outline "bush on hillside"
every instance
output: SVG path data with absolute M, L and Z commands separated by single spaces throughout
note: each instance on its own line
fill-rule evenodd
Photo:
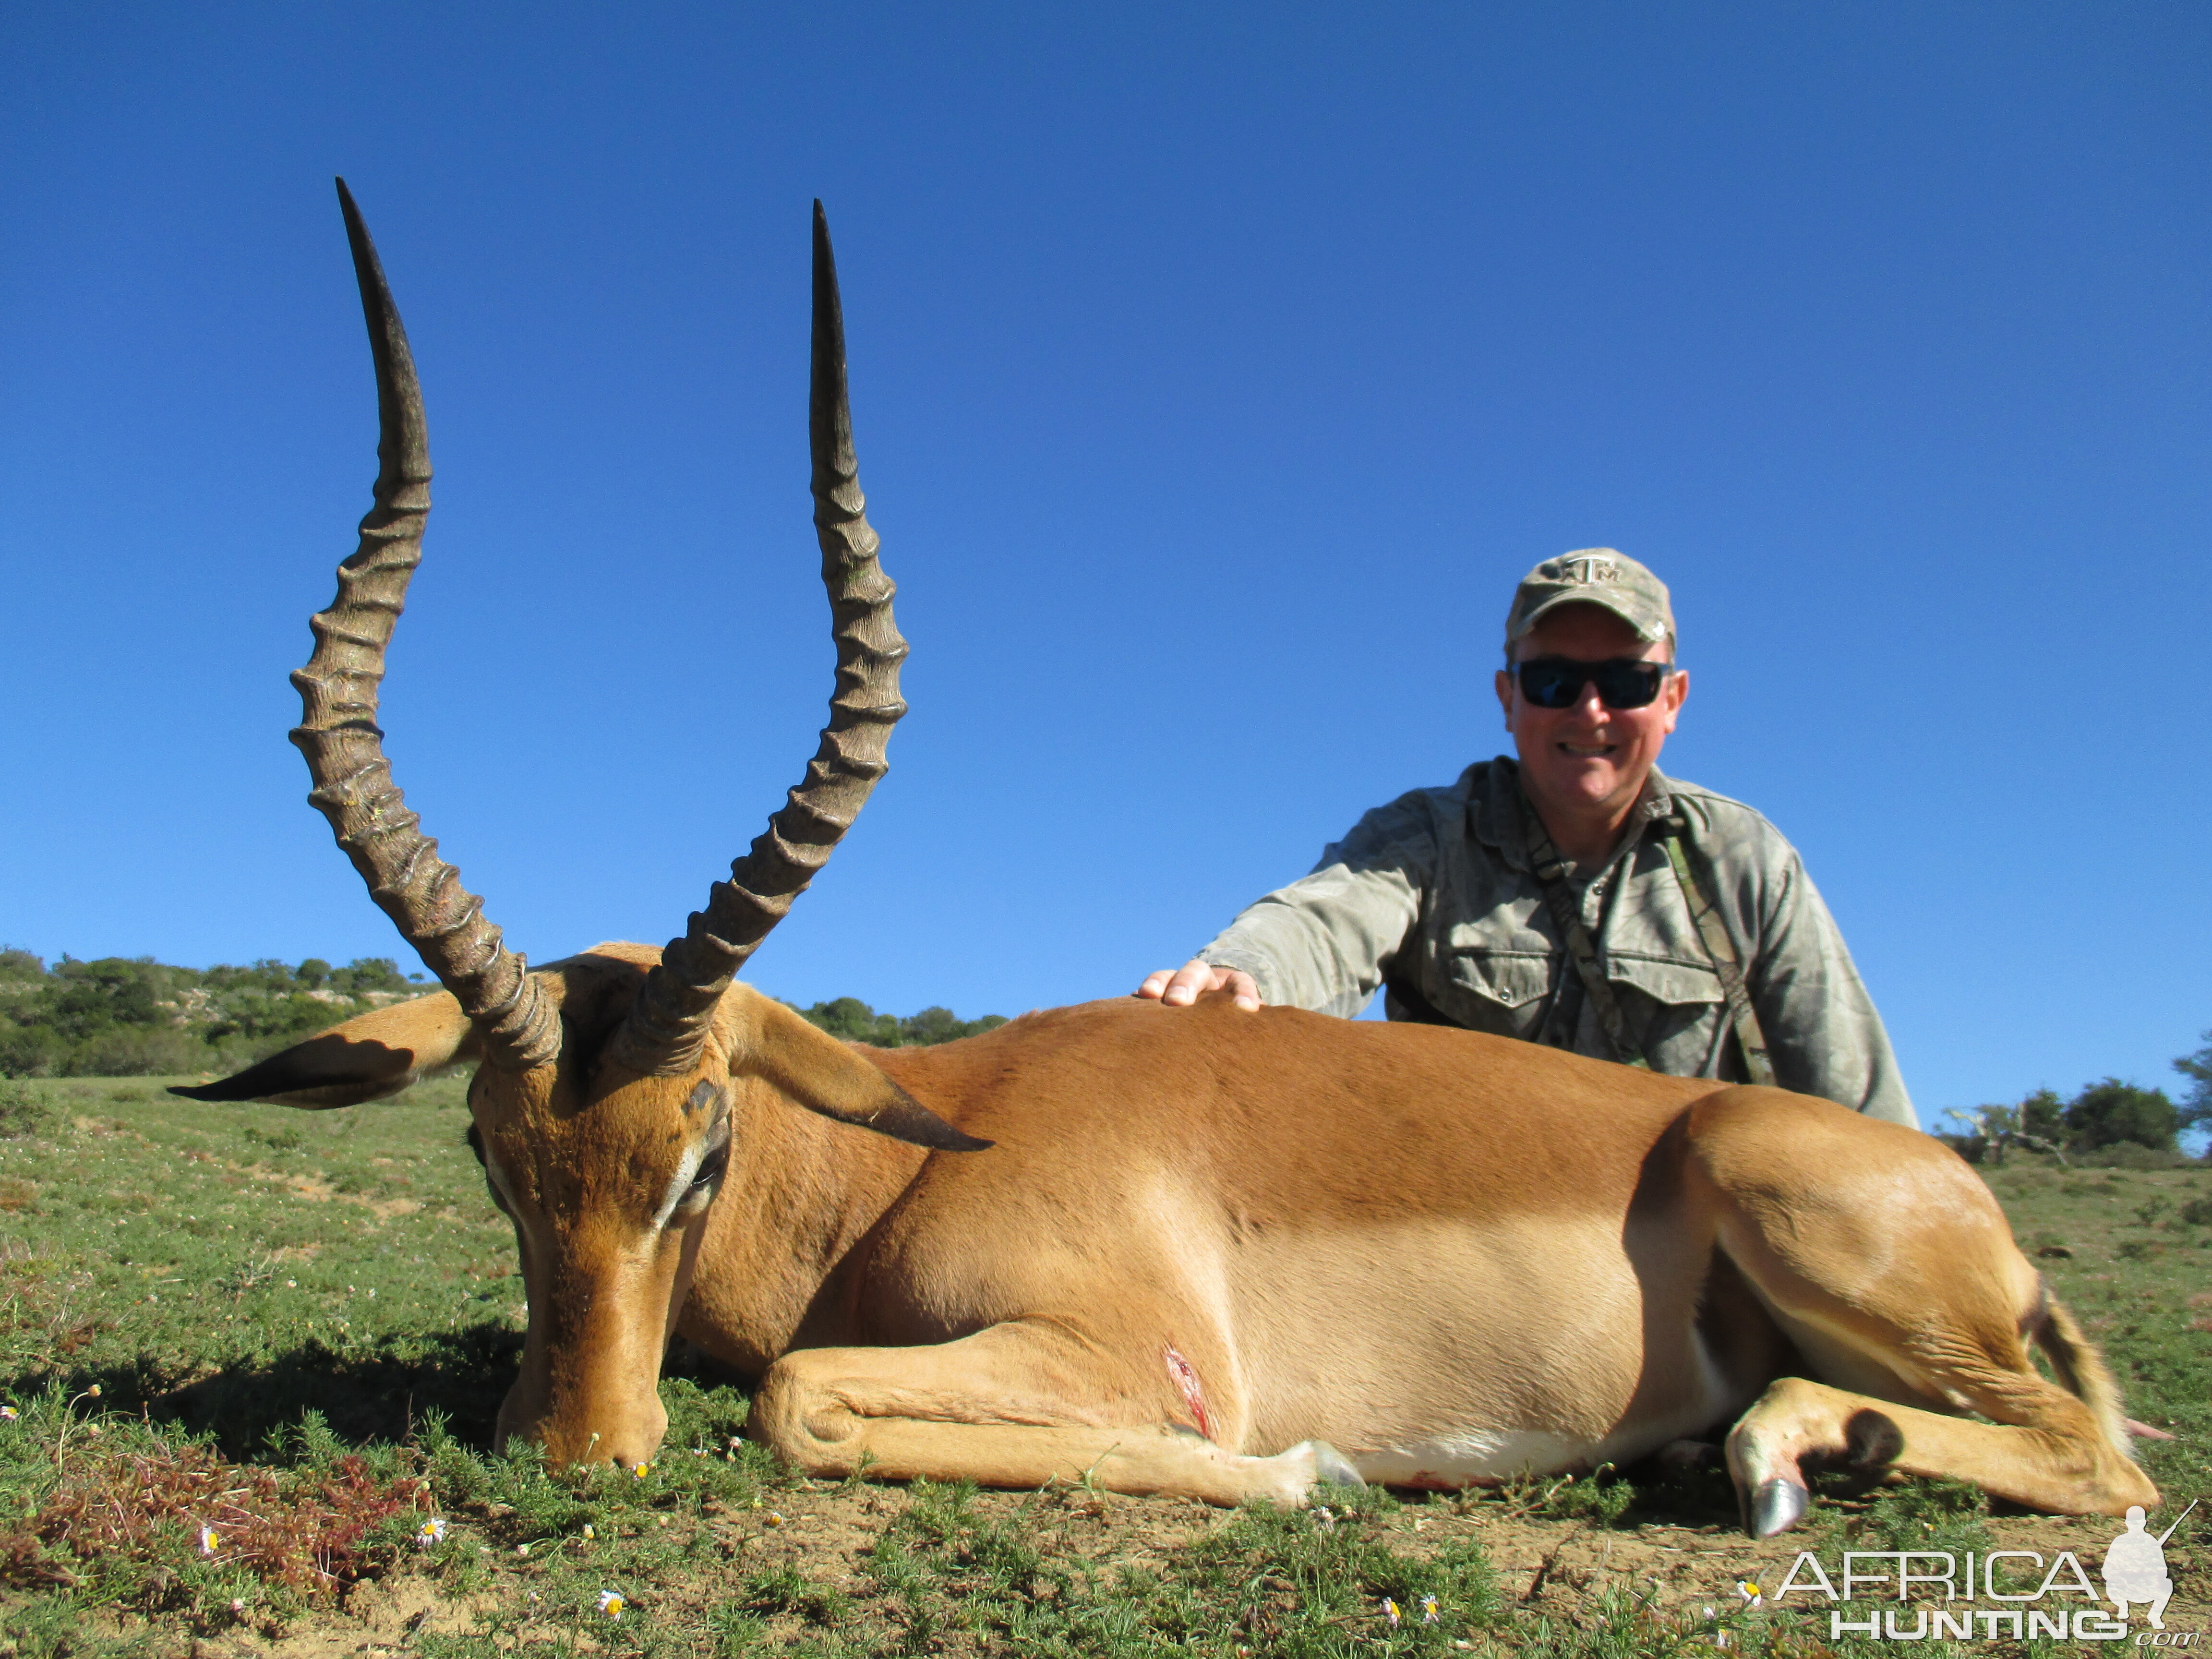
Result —
M 2063 1121 L 2066 1103 L 2055 1091 L 2045 1088 L 2034 1091 L 2024 1098 L 2019 1106 L 2019 1127 L 2024 1133 L 2063 1144 L 2068 1139 L 2068 1134 Z
M 2069 1102 L 2048 1088 L 2035 1091 L 2014 1106 L 1990 1106 L 1953 1115 L 1965 1119 L 1970 1133 L 1939 1135 L 1970 1162 L 2002 1163 L 2007 1145 L 2022 1145 L 2031 1151 L 2062 1152 L 2077 1161 L 2129 1167 L 2164 1167 L 2176 1160 L 2186 1161 L 2178 1148 L 2178 1135 L 2185 1124 L 2185 1114 L 2161 1091 L 2143 1089 L 2109 1076 L 2087 1085 Z
M 197 969 L 160 963 L 149 957 L 78 960 L 66 956 L 51 968 L 28 951 L 0 948 L 0 1076 L 137 1075 L 188 1073 L 241 1066 L 312 1032 L 424 989 L 404 977 L 391 958 L 361 958 L 337 969 L 317 957 L 294 967 L 276 960 Z
M 2084 1088 L 2065 1108 L 2062 1121 L 2072 1145 L 2084 1151 L 2094 1151 L 2125 1143 L 2162 1151 L 2175 1150 L 2181 1122 L 2179 1112 L 2162 1091 L 2141 1089 L 2111 1076 Z
M 819 1028 L 840 1038 L 883 1048 L 927 1046 L 980 1034 L 1007 1023 L 1004 1016 L 987 1015 L 973 1021 L 962 1021 L 949 1009 L 934 1006 L 907 1017 L 876 1013 L 868 1004 L 850 997 L 817 1003 L 796 1011 Z
M 274 959 L 199 969 L 161 963 L 149 957 L 79 960 L 65 956 L 52 967 L 25 949 L 0 946 L 0 1077 L 177 1075 L 240 1069 L 317 1030 L 429 988 L 403 975 L 392 958 L 358 958 L 340 968 L 313 957 L 295 965 Z M 841 998 L 798 1011 L 813 1024 L 841 1037 L 885 1048 L 926 1046 L 986 1031 L 1006 1022 L 996 1015 L 966 1022 L 940 1006 L 904 1017 L 878 1013 L 856 998 Z
M 2173 1068 L 2190 1079 L 2192 1086 L 2178 1106 L 2183 1131 L 2212 1128 L 2212 1030 L 2202 1034 L 2207 1046 L 2191 1054 L 2172 1060 Z

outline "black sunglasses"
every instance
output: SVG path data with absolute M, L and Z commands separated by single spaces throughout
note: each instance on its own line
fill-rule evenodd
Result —
M 1666 677 L 1675 670 L 1673 664 L 1620 658 L 1589 663 L 1560 657 L 1541 657 L 1517 664 L 1516 671 L 1522 696 L 1539 708 L 1557 710 L 1572 708 L 1581 700 L 1586 685 L 1595 684 L 1604 705 L 1617 711 L 1643 708 L 1653 703 Z

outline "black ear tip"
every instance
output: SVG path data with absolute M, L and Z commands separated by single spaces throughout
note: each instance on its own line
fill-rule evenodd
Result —
M 255 1091 L 248 1081 L 259 1068 L 229 1078 L 199 1085 L 169 1085 L 167 1091 L 173 1096 L 199 1102 L 232 1103 L 257 1097 Z M 247 1087 L 240 1088 L 241 1083 L 247 1083 Z
M 942 1144 L 940 1150 L 959 1152 L 973 1152 L 991 1149 L 996 1144 L 993 1141 L 956 1133 L 954 1136 Z

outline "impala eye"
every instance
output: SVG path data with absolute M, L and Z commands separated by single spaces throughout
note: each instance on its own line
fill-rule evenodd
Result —
M 703 1161 L 689 1192 L 695 1194 L 708 1191 L 720 1180 L 726 1172 L 729 1157 L 729 1146 L 726 1143 L 710 1152 Z
M 722 1114 L 708 1127 L 707 1145 L 702 1149 L 687 1182 L 680 1188 L 674 1183 L 685 1178 L 679 1172 L 672 1177 L 653 1222 L 655 1229 L 665 1228 L 680 1215 L 688 1224 L 703 1212 L 726 1174 L 731 1156 L 732 1130 L 728 1115 Z

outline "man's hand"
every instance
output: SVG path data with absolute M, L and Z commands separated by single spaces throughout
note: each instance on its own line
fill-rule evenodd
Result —
M 1177 970 L 1158 969 L 1148 976 L 1137 989 L 1136 995 L 1176 1007 L 1190 1006 L 1200 994 L 1226 989 L 1233 993 L 1237 1007 L 1256 1011 L 1262 1004 L 1255 980 L 1243 970 L 1224 969 L 1194 958 Z

